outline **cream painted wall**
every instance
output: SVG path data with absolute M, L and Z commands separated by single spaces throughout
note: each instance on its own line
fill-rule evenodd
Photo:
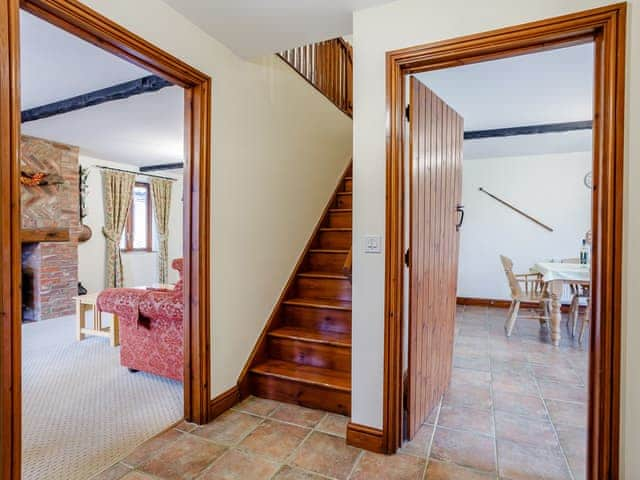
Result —
M 503 269 L 498 255 L 505 255 L 512 259 L 516 272 L 526 272 L 536 261 L 559 261 L 564 258 L 578 257 L 581 242 L 591 223 L 591 191 L 584 186 L 583 176 L 591 170 L 592 152 L 569 153 L 472 159 L 463 161 L 462 188 L 462 203 L 465 208 L 464 226 L 461 230 L 458 276 L 458 297 L 510 299 L 510 293 Z M 497 202 L 478 190 L 482 186 L 488 191 L 512 203 L 554 229 L 552 233 L 547 231 Z M 568 286 L 563 301 L 569 302 L 570 298 Z M 536 135 L 538 142 L 544 143 L 545 135 Z
M 155 0 L 82 0 L 89 6 L 153 43 L 211 76 L 213 80 L 212 227 L 211 235 L 212 261 L 212 394 L 216 395 L 235 385 L 239 374 L 340 176 L 351 156 L 352 138 L 352 122 L 280 60 L 273 56 L 248 61 L 241 59 L 162 2 Z
M 611 2 L 599 0 L 538 0 L 534 2 L 516 2 L 509 0 L 490 0 L 483 2 L 470 2 L 466 0 L 400 0 L 385 5 L 354 12 L 354 31 L 354 245 L 358 245 L 364 234 L 385 234 L 385 52 L 397 49 L 542 19 L 604 5 Z M 623 344 L 622 431 L 623 479 L 636 479 L 640 473 L 640 456 L 631 454 L 640 450 L 640 384 L 633 371 L 633 366 L 640 364 L 640 324 L 635 320 L 639 313 L 636 299 L 640 294 L 640 285 L 636 280 L 640 274 L 640 253 L 628 246 L 640 243 L 640 217 L 635 214 L 635 205 L 640 204 L 640 189 L 636 186 L 640 180 L 640 137 L 637 133 L 640 123 L 640 1 L 632 0 L 629 4 L 629 26 L 627 42 L 627 97 L 624 238 L 623 256 L 625 264 L 623 306 Z M 353 422 L 380 428 L 382 420 L 384 255 L 364 255 L 360 249 L 354 254 L 353 277 Z
M 88 193 L 86 202 L 87 214 L 83 222 L 93 230 L 92 238 L 86 242 L 79 244 L 79 279 L 90 293 L 104 289 L 105 254 L 105 240 L 101 230 L 104 225 L 104 205 L 102 199 L 102 184 L 100 170 L 96 168 L 91 168 L 87 181 L 88 185 Z M 157 252 L 122 252 L 124 287 L 130 287 L 158 283 L 158 257 Z M 182 257 L 182 236 L 183 232 L 182 223 L 182 193 L 183 189 L 182 176 L 178 176 L 177 181 L 173 183 L 169 236 L 169 259 Z M 83 167 L 104 166 L 133 171 L 139 170 L 130 165 L 98 159 L 85 155 L 81 151 L 80 156 L 80 163 Z M 169 283 L 175 283 L 178 279 L 177 272 L 169 267 Z M 148 177 L 141 175 L 139 181 L 148 181 Z

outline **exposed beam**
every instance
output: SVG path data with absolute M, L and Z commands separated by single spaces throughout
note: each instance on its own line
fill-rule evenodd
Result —
M 21 112 L 21 117 L 22 123 L 38 120 L 65 113 L 108 102 L 127 98 L 133 96 L 149 92 L 153 92 L 172 85 L 173 84 L 156 75 L 151 75 L 80 95 L 48 104 L 26 110 Z
M 582 121 L 547 124 L 524 126 L 485 130 L 467 131 L 463 134 L 465 140 L 513 136 L 564 132 L 580 130 L 592 129 L 592 120 Z
M 180 169 L 184 168 L 184 163 L 171 163 L 167 164 L 163 164 L 144 166 L 140 167 L 139 170 L 141 172 L 147 172 L 156 171 L 171 170 Z

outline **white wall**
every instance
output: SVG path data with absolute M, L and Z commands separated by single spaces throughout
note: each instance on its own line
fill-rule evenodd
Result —
M 92 229 L 93 234 L 90 240 L 79 244 L 79 279 L 90 293 L 104 289 L 105 256 L 105 240 L 101 230 L 104 225 L 104 208 L 101 176 L 99 168 L 91 168 L 87 181 L 88 185 L 88 192 L 86 202 L 87 217 L 83 221 Z M 148 285 L 158 282 L 158 253 L 154 252 L 122 252 L 124 283 L 125 287 Z M 182 176 L 178 175 L 178 179 L 173 184 L 169 234 L 169 259 L 182 257 L 182 193 L 183 189 Z M 79 160 L 82 167 L 104 166 L 133 171 L 139 171 L 136 167 L 129 165 L 95 158 L 85 155 L 81 151 Z M 175 283 L 178 279 L 177 272 L 169 267 L 169 283 Z M 139 181 L 147 181 L 149 177 L 141 175 Z
M 460 237 L 458 296 L 475 298 L 510 299 L 509 289 L 499 258 L 500 253 L 514 260 L 514 270 L 525 273 L 535 262 L 577 257 L 581 242 L 590 226 L 591 192 L 584 186 L 583 177 L 591 168 L 591 152 L 474 159 L 463 161 L 462 202 L 465 208 L 465 218 Z M 479 191 L 479 186 L 509 202 L 552 228 L 553 232 L 547 231 Z M 545 142 L 545 135 L 536 136 L 539 142 Z
M 385 52 L 392 50 L 437 41 L 565 14 L 611 3 L 603 0 L 538 0 L 534 2 L 516 2 L 509 0 L 490 0 L 483 2 L 471 2 L 467 0 L 399 0 L 392 3 L 355 12 L 354 19 L 354 245 L 366 234 L 383 234 L 385 227 Z M 639 314 L 636 299 L 640 294 L 640 285 L 636 280 L 640 275 L 640 251 L 628 247 L 640 243 L 640 216 L 635 215 L 635 205 L 640 204 L 640 166 L 637 159 L 640 154 L 640 68 L 640 0 L 631 0 L 627 41 L 626 141 L 624 237 L 623 332 L 622 438 L 623 478 L 630 480 L 637 477 L 640 470 L 640 456 L 631 454 L 640 450 L 640 383 L 635 376 L 633 366 L 640 364 L 640 323 L 633 321 Z M 353 267 L 353 422 L 381 428 L 382 418 L 384 255 L 366 255 L 356 250 Z
M 159 0 L 82 0 L 86 4 L 144 38 L 211 76 L 213 80 L 212 225 L 211 238 L 212 260 L 212 394 L 216 395 L 234 385 L 278 297 L 351 156 L 352 122 L 289 67 L 274 56 L 248 61 L 241 59 Z

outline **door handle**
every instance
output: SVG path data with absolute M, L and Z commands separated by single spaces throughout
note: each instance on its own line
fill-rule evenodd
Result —
M 458 223 L 456 225 L 456 231 L 460 231 L 461 228 L 464 220 L 465 211 L 464 210 L 464 206 L 462 205 L 457 205 L 456 210 L 459 214 L 460 214 Z

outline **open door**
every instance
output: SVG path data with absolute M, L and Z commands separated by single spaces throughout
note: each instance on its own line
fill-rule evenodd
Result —
M 410 174 L 409 239 L 409 328 L 408 332 L 407 437 L 411 439 L 437 404 L 448 386 L 451 377 L 456 305 L 459 229 L 463 216 L 460 200 L 461 194 L 463 132 L 463 118 L 422 83 L 412 76 L 410 80 L 409 135 Z

